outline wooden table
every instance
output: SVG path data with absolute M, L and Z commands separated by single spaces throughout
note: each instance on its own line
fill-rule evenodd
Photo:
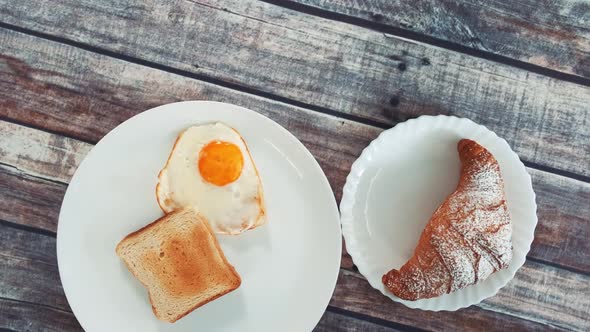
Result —
M 0 329 L 12 331 L 73 331 L 82 330 L 67 303 L 58 275 L 55 246 L 58 214 L 67 183 L 91 146 L 119 123 L 142 111 L 158 105 L 183 100 L 208 99 L 242 105 L 272 118 L 297 136 L 316 157 L 328 177 L 338 201 L 348 170 L 363 148 L 383 130 L 405 120 L 425 114 L 450 114 L 478 121 L 506 139 L 528 168 L 537 196 L 539 222 L 527 261 L 513 280 L 496 295 L 479 304 L 454 312 L 423 312 L 392 302 L 370 287 L 344 251 L 337 289 L 316 331 L 479 330 L 590 330 L 590 0 L 407 1 L 403 0 L 294 0 L 290 1 L 158 0 L 0 0 Z

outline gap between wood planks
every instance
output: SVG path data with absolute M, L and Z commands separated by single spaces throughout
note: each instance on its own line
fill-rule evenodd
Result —
M 382 326 L 398 330 L 405 331 L 413 332 L 428 331 L 426 330 L 407 325 L 395 322 L 385 320 L 367 315 L 347 310 L 330 305 L 325 310 L 331 312 L 361 320 L 366 321 Z
M 56 238 L 57 236 L 57 232 L 45 229 L 22 224 L 9 221 L 2 219 L 0 219 L 0 226 L 4 226 L 33 233 L 51 237 Z
M 50 35 L 45 33 L 0 22 L 0 28 L 3 28 L 36 37 L 78 48 L 127 62 L 198 80 L 241 92 L 250 94 L 275 101 L 302 108 L 352 121 L 383 129 L 387 129 L 401 122 L 393 121 L 392 125 L 387 125 L 381 122 L 324 107 L 311 104 L 259 90 L 255 88 L 249 87 L 208 76 L 134 57 L 118 53 L 105 49 L 61 37 Z M 590 177 L 572 172 L 534 163 L 521 159 L 525 166 L 550 173 L 567 177 L 588 183 L 590 183 Z M 5 118 L 0 115 L 0 119 L 9 122 L 30 127 L 30 125 L 21 123 L 12 119 Z M 92 144 L 96 142 L 87 141 L 80 137 L 71 137 L 63 133 L 55 133 L 64 136 Z M 48 132 L 52 131 L 41 129 Z M 567 75 L 560 72 L 556 72 L 565 75 Z
M 41 303 L 36 303 L 23 300 L 17 300 L 0 296 L 0 300 L 10 301 L 22 303 L 38 307 L 44 307 L 53 310 L 60 311 L 60 312 L 72 314 L 72 312 L 70 311 L 65 310 L 61 308 Z
M 521 157 L 521 160 L 525 166 L 542 171 L 570 178 L 581 181 L 586 183 L 590 183 L 590 176 L 586 176 L 562 170 L 548 166 L 542 165 L 524 160 Z
M 590 79 L 576 75 L 562 72 L 505 56 L 472 48 L 453 42 L 433 37 L 409 30 L 380 23 L 361 18 L 339 13 L 308 5 L 292 1 L 270 0 L 258 0 L 260 1 L 284 8 L 327 19 L 353 25 L 403 38 L 409 39 L 456 52 L 499 63 L 525 70 L 549 77 L 586 86 L 590 86 Z

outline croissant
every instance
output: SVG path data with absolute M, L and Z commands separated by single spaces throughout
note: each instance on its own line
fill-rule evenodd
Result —
M 461 163 L 461 175 L 457 188 L 436 210 L 423 231 L 413 255 L 399 270 L 393 269 L 382 277 L 382 282 L 397 297 L 407 300 L 415 300 L 435 297 L 461 289 L 485 279 L 493 273 L 507 267 L 512 257 L 512 229 L 510 216 L 505 202 L 503 180 L 501 176 L 499 164 L 490 152 L 472 140 L 463 139 L 457 144 Z

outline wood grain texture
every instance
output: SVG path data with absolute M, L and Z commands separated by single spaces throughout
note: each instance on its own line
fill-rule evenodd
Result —
M 33 332 L 42 331 L 46 332 L 83 331 L 72 313 L 41 305 L 6 299 L 0 299 L 0 331 L 6 331 Z
M 576 274 L 565 273 L 570 279 L 564 280 L 557 276 L 561 271 L 539 264 L 527 262 L 512 281 L 495 296 L 484 301 L 478 305 L 452 312 L 441 312 L 421 311 L 419 315 L 413 310 L 387 299 L 378 291 L 372 288 L 360 274 L 345 270 L 341 270 L 336 289 L 330 304 L 336 307 L 387 320 L 393 320 L 401 324 L 434 331 L 464 330 L 475 331 L 546 330 L 570 328 L 578 330 L 586 330 L 590 327 L 587 320 L 588 300 L 579 299 L 585 303 L 570 304 L 572 287 L 588 295 L 588 277 Z M 552 314 L 537 315 L 536 309 L 534 314 L 528 315 L 528 309 L 540 300 L 552 298 L 551 304 L 543 305 L 542 311 L 546 310 Z M 514 297 L 517 292 L 535 294 L 538 298 L 524 298 L 521 293 Z M 514 320 L 514 317 L 522 317 L 522 312 L 527 312 L 527 317 L 530 321 Z M 559 289 L 564 281 L 568 283 L 567 289 Z M 555 288 L 546 288 L 550 283 L 555 283 Z M 501 311 L 506 315 L 496 315 Z M 501 303 L 502 307 L 497 306 Z
M 66 185 L 61 183 L 57 183 L 38 177 L 31 176 L 25 172 L 19 171 L 14 167 L 3 165 L 0 158 L 0 220 L 8 220 L 12 222 L 41 229 L 55 233 L 57 228 L 57 224 L 59 212 L 62 200 L 65 194 Z
M 59 277 L 56 259 L 55 238 L 47 235 L 39 234 L 17 229 L 1 224 L 0 229 L 0 298 L 29 302 L 46 306 L 63 311 L 71 311 L 64 294 Z
M 523 267 L 518 271 L 514 279 L 495 296 L 485 300 L 477 306 L 482 308 L 537 321 L 556 326 L 585 331 L 590 330 L 590 321 L 587 316 L 590 310 L 590 276 L 576 273 L 571 273 L 557 268 L 534 262 L 527 261 Z M 573 299 L 572 294 L 581 294 Z M 523 311 L 527 312 L 523 316 Z
M 122 2 L 114 1 L 18 1 L 0 0 L 0 11 L 4 22 L 65 38 L 91 47 L 122 54 L 128 59 L 240 89 L 304 102 L 312 108 L 337 112 L 385 126 L 424 114 L 450 114 L 470 118 L 490 128 L 506 139 L 520 156 L 530 162 L 590 177 L 590 126 L 585 125 L 588 121 L 590 89 L 503 65 L 347 24 L 316 17 L 265 3 L 250 1 L 177 0 L 162 4 L 155 0 Z M 6 56 L 20 50 L 14 43 L 14 37 L 5 35 L 2 40 Z M 62 53 L 63 61 L 78 68 L 77 75 L 82 76 L 92 68 L 78 64 L 66 53 Z M 34 45 L 28 55 L 33 61 L 42 49 Z M 8 73 L 20 70 L 17 63 L 9 62 Z M 83 110 L 86 106 L 81 99 L 79 105 Z
M 526 0 L 509 1 L 505 0 L 489 1 L 469 0 L 460 2 L 445 0 L 408 1 L 400 0 L 289 0 L 294 2 L 392 27 L 404 29 L 471 48 L 500 55 L 536 65 L 583 77 L 590 78 L 590 4 L 585 0 L 568 0 L 548 1 Z
M 20 165 L 19 167 L 26 169 L 28 174 L 32 176 L 38 176 L 42 174 L 43 178 L 64 183 L 68 183 L 75 170 L 89 150 L 90 146 L 83 142 L 76 140 L 41 132 L 31 132 L 28 128 L 6 122 L 0 123 L 0 131 L 4 132 L 0 137 L 0 154 L 3 163 L 10 165 Z
M 337 331 L 360 332 L 364 332 L 368 331 L 375 332 L 387 332 L 402 331 L 402 330 L 387 326 L 380 325 L 375 323 L 353 318 L 349 316 L 330 311 L 329 307 L 313 331 L 316 332 L 332 332 Z
M 531 249 L 531 256 L 539 260 L 554 263 L 587 273 L 590 272 L 590 217 L 590 184 L 559 176 L 550 176 L 546 173 L 528 168 L 527 171 L 531 174 L 537 202 L 537 213 L 539 220 L 535 232 L 535 237 Z
M 220 100 L 247 107 L 270 117 L 296 135 L 316 158 L 327 175 L 338 202 L 350 166 L 366 145 L 380 133 L 382 129 L 322 114 L 161 71 L 12 32 L 4 32 L 12 36 L 4 49 L 9 48 L 5 55 L 6 68 L 15 67 L 19 70 L 7 70 L 9 80 L 0 83 L 0 110 L 17 121 L 85 140 L 95 142 L 115 126 L 129 117 L 156 105 L 179 100 L 200 99 Z M 590 206 L 583 204 L 590 196 L 590 184 L 528 168 L 532 174 L 539 207 L 539 224 L 531 253 L 532 257 L 590 273 L 590 257 L 584 253 L 590 252 Z M 90 144 L 59 136 L 40 132 L 5 122 L 0 124 L 0 150 L 1 162 L 27 170 L 32 174 L 42 173 L 47 178 L 67 183 L 74 169 L 90 148 Z M 36 227 L 48 228 L 52 218 L 27 218 L 36 223 Z M 42 202 L 49 200 L 57 207 L 57 199 L 37 194 Z M 16 45 L 32 45 L 27 51 L 17 50 Z M 41 212 L 47 216 L 56 216 L 58 212 Z

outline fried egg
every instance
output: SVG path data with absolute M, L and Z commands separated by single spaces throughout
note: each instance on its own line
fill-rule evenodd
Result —
M 265 213 L 261 181 L 258 172 L 243 138 L 236 130 L 221 122 L 189 127 L 179 135 L 165 165 L 158 175 L 158 184 L 156 188 L 157 201 L 163 211 L 168 213 L 179 208 L 191 206 L 207 219 L 215 232 L 222 234 L 237 234 L 263 224 Z

